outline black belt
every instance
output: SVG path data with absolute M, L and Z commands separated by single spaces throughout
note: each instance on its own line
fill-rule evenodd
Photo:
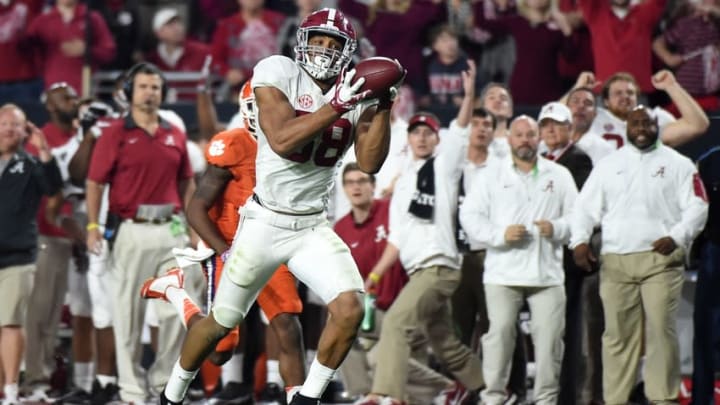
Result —
M 148 218 L 131 218 L 130 220 L 134 223 L 142 223 L 159 224 L 163 224 L 171 221 L 173 217 L 167 216 L 169 217 L 155 218 L 150 219 Z

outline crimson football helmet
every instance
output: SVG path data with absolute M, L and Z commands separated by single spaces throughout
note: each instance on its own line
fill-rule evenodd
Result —
M 295 48 L 296 60 L 314 79 L 325 80 L 338 76 L 345 67 L 349 64 L 357 46 L 357 42 L 355 30 L 350 22 L 341 11 L 330 8 L 324 8 L 313 13 L 306 17 L 300 25 L 297 31 L 297 44 Z M 343 40 L 344 44 L 342 50 L 329 49 L 321 46 L 311 46 L 307 43 L 313 34 L 322 34 L 337 37 Z
M 245 127 L 253 136 L 257 136 L 256 133 L 257 123 L 255 107 L 255 99 L 253 90 L 251 86 L 251 82 L 249 79 L 242 87 L 239 94 L 239 103 L 240 111 Z

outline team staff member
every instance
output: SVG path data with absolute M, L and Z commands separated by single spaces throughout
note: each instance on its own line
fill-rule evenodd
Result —
M 577 193 L 571 174 L 563 167 L 537 155 L 539 127 L 535 120 L 527 116 L 520 116 L 511 122 L 509 140 L 511 148 L 511 156 L 479 174 L 461 208 L 460 221 L 471 242 L 487 244 L 484 281 L 490 330 L 482 337 L 483 355 L 483 374 L 488 386 L 481 394 L 483 402 L 491 405 L 502 404 L 506 399 L 505 388 L 509 379 L 511 357 L 515 339 L 517 315 L 527 298 L 533 320 L 531 332 L 535 349 L 537 372 L 534 388 L 534 397 L 537 404 L 556 404 L 558 400 L 560 365 L 563 355 L 562 339 L 565 325 L 565 307 L 564 274 L 562 264 L 563 246 L 569 237 L 569 218 Z
M 0 108 L 0 196 L 0 241 L 0 296 L 4 298 L 0 309 L 0 365 L 4 373 L 4 403 L 18 403 L 18 384 L 20 367 L 23 357 L 25 341 L 24 334 L 25 314 L 32 289 L 37 253 L 37 226 L 35 218 L 43 195 L 52 195 L 59 191 L 62 185 L 61 175 L 42 132 L 26 120 L 24 113 L 16 105 L 6 104 Z M 38 151 L 39 158 L 32 157 L 21 147 L 29 131 L 30 142 Z
M 703 228 L 708 212 L 707 197 L 696 169 L 690 160 L 659 142 L 659 124 L 649 110 L 641 106 L 628 115 L 628 139 L 631 143 L 602 160 L 592 172 L 578 198 L 572 229 L 571 247 L 578 265 L 589 270 L 591 261 L 595 261 L 588 244 L 593 228 L 600 224 L 602 231 L 602 255 L 600 275 L 600 291 L 605 317 L 605 331 L 602 338 L 604 399 L 607 405 L 625 404 L 636 381 L 636 374 L 645 336 L 645 393 L 651 403 L 677 403 L 680 380 L 678 341 L 675 323 L 683 280 L 685 249 Z
M 335 225 L 335 230 L 349 247 L 363 278 L 367 278 L 370 272 L 381 256 L 387 243 L 390 200 L 373 198 L 376 184 L 375 176 L 362 172 L 355 163 L 348 163 L 343 170 L 342 177 L 343 188 L 351 205 L 351 212 L 340 219 Z M 382 325 L 384 315 L 406 283 L 408 278 L 400 262 L 396 261 L 393 266 L 381 280 L 375 291 L 367 292 L 375 295 L 375 308 L 371 314 L 366 313 L 366 319 L 369 323 L 361 331 L 358 339 L 341 366 L 343 382 L 348 393 L 353 396 L 364 395 L 370 392 L 374 367 L 379 360 L 375 348 Z M 427 350 L 426 339 L 422 339 L 411 348 L 413 352 L 409 362 L 407 389 L 410 403 L 431 403 L 438 392 L 452 385 L 452 381 L 427 366 Z
M 38 244 L 40 248 L 36 264 L 35 280 L 27 311 L 27 350 L 25 360 L 25 379 L 28 389 L 32 394 L 30 399 L 40 401 L 46 399 L 46 392 L 50 387 L 50 372 L 54 369 L 55 359 L 55 347 L 60 319 L 68 288 L 68 275 L 73 254 L 73 241 L 58 224 L 48 222 L 44 214 L 47 203 L 44 199 L 37 215 L 37 222 L 39 231 Z M 52 83 L 41 97 L 49 116 L 49 120 L 41 129 L 53 151 L 66 145 L 75 134 L 76 128 L 73 122 L 77 116 L 78 106 L 78 96 L 76 90 L 65 82 Z M 62 213 L 73 222 L 71 203 L 63 204 Z M 73 356 L 78 363 L 87 363 L 81 356 Z M 33 154 L 35 149 L 29 147 L 28 151 Z
M 98 255 L 102 246 L 98 223 L 101 197 L 106 184 L 110 184 L 109 195 L 109 211 L 106 229 L 114 226 L 112 218 L 116 217 L 119 224 L 109 260 L 116 279 L 113 297 L 114 305 L 114 326 L 120 396 L 123 401 L 143 401 L 150 395 L 139 365 L 141 350 L 141 337 L 146 301 L 139 301 L 137 294 L 145 279 L 163 272 L 174 265 L 171 248 L 184 246 L 187 237 L 184 227 L 171 216 L 181 211 L 183 198 L 189 198 L 194 188 L 184 133 L 158 116 L 158 109 L 164 94 L 165 83 L 161 72 L 152 64 L 138 64 L 129 72 L 124 91 L 131 104 L 129 115 L 108 127 L 97 141 L 91 160 L 86 185 L 88 213 L 88 249 Z M 159 329 L 159 346 L 156 360 L 150 371 L 149 380 L 153 388 L 162 387 L 178 349 L 182 327 L 171 307 L 158 305 Z

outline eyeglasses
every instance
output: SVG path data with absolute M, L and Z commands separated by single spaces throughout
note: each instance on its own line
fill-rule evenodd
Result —
M 345 186 L 358 185 L 364 185 L 370 183 L 370 179 L 368 178 L 360 178 L 362 179 L 352 180 L 343 180 L 343 185 Z

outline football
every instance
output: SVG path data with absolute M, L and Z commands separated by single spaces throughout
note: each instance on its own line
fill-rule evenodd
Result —
M 355 80 L 361 77 L 365 78 L 365 82 L 360 91 L 371 90 L 370 98 L 376 97 L 382 94 L 392 86 L 398 83 L 404 77 L 405 69 L 399 63 L 392 59 L 384 57 L 372 57 L 360 61 L 355 67 L 356 71 Z

